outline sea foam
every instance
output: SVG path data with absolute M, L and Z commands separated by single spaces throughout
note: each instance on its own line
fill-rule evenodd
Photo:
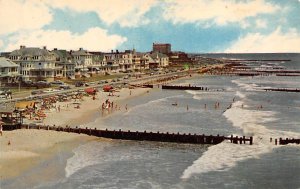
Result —
M 224 171 L 236 166 L 237 163 L 252 158 L 259 158 L 263 154 L 271 152 L 275 148 L 280 146 L 276 146 L 269 141 L 270 137 L 274 138 L 285 137 L 292 137 L 299 136 L 299 133 L 280 131 L 271 130 L 266 128 L 263 124 L 272 121 L 276 120 L 276 112 L 270 111 L 265 111 L 249 110 L 241 108 L 241 105 L 245 102 L 241 101 L 237 101 L 232 104 L 232 108 L 228 109 L 223 115 L 231 122 L 232 122 L 233 126 L 239 128 L 243 131 L 244 135 L 253 136 L 254 138 L 254 145 L 236 145 L 229 142 L 225 141 L 217 145 L 209 147 L 207 151 L 189 167 L 183 172 L 182 179 L 186 179 L 190 178 L 194 174 L 199 174 L 208 172 L 213 171 Z M 241 92 L 238 96 L 243 96 Z

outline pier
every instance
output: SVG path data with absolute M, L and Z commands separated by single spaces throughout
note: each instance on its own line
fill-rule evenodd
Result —
M 34 125 L 26 125 L 22 124 L 10 130 L 19 129 L 34 129 L 51 130 L 61 132 L 66 132 L 82 134 L 99 137 L 114 139 L 130 140 L 141 141 L 148 141 L 167 142 L 178 143 L 201 144 L 208 144 L 213 145 L 218 144 L 226 140 L 230 141 L 231 143 L 238 144 L 244 144 L 248 143 L 249 145 L 253 145 L 253 137 L 246 138 L 245 136 L 240 137 L 231 135 L 229 137 L 217 135 L 215 136 L 211 135 L 207 135 L 201 134 L 203 135 L 187 133 L 182 133 L 156 132 L 148 132 L 146 131 L 142 132 L 138 131 L 134 131 L 110 130 L 107 129 L 103 130 L 95 128 L 94 129 L 90 128 L 81 128 L 77 127 L 73 128 L 69 127 L 54 126 Z

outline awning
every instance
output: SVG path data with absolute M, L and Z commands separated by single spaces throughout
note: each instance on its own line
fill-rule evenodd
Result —
M 35 103 L 37 102 L 33 101 L 23 101 L 21 102 L 17 102 L 15 105 L 16 108 L 19 109 L 30 108 L 34 108 L 35 107 Z

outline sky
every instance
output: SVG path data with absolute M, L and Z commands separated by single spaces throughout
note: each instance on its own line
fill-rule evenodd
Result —
M 300 0 L 188 0 L 68 0 L 0 0 L 0 51 L 11 51 L 17 49 L 22 45 L 29 47 L 41 47 L 46 46 L 50 50 L 54 48 L 70 50 L 81 48 L 91 51 L 102 51 L 106 52 L 117 49 L 121 51 L 134 48 L 143 52 L 152 50 L 152 43 L 171 43 L 173 51 L 181 51 L 199 53 L 247 53 L 280 52 L 300 52 Z

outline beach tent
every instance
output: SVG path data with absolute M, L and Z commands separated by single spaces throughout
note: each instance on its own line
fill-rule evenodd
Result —
M 20 101 L 22 102 L 18 102 L 15 104 L 15 108 L 18 109 L 33 108 L 35 107 L 36 101 Z
M 104 86 L 103 87 L 103 91 L 105 92 L 109 92 L 114 88 L 110 85 L 106 85 Z
M 90 95 L 95 95 L 97 91 L 96 89 L 92 88 L 87 88 L 86 87 L 85 92 Z

